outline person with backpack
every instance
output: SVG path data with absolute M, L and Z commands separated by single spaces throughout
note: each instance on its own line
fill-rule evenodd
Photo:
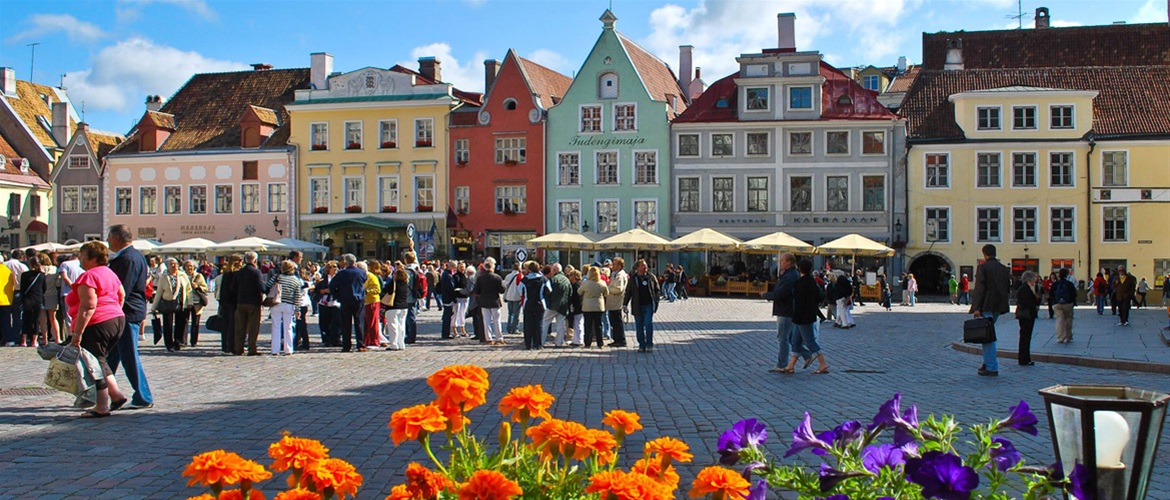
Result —
M 1055 330 L 1058 343 L 1069 343 L 1072 339 L 1072 323 L 1077 292 L 1073 283 L 1068 280 L 1069 273 L 1068 269 L 1060 269 L 1059 274 L 1059 279 L 1053 281 L 1052 287 L 1053 307 L 1055 311 L 1056 325 Z
M 521 281 L 523 277 L 521 270 L 521 264 L 518 260 L 514 265 L 512 271 L 504 278 L 503 282 L 505 286 L 504 295 L 504 299 L 507 304 L 507 314 L 508 312 L 506 331 L 509 335 L 518 333 L 518 329 L 520 318 L 522 292 L 521 287 Z

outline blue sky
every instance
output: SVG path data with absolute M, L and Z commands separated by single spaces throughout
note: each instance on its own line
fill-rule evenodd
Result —
M 508 49 L 569 75 L 577 70 L 602 29 L 598 17 L 610 4 L 610 0 L 445 0 L 423 1 L 330 0 L 326 1 L 106 0 L 0 0 L 0 15 L 6 28 L 0 36 L 0 66 L 15 67 L 18 79 L 29 79 L 31 43 L 37 43 L 32 81 L 59 86 L 62 79 L 79 110 L 84 101 L 86 121 L 98 128 L 126 134 L 142 113 L 146 94 L 172 95 L 193 73 L 246 69 L 250 63 L 264 62 L 280 67 L 308 67 L 310 52 L 325 51 L 333 54 L 335 71 L 348 71 L 367 66 L 388 67 L 397 63 L 416 68 L 418 56 L 439 57 L 444 79 L 466 90 L 483 91 L 483 59 L 502 59 Z M 612 0 L 618 29 L 677 68 L 678 45 L 691 44 L 706 81 L 713 81 L 735 70 L 735 55 L 776 46 L 776 13 L 795 12 L 798 50 L 819 50 L 834 66 L 893 65 L 902 54 L 913 64 L 921 60 L 921 33 L 927 32 L 1016 28 L 1017 0 Z M 1112 22 L 1167 22 L 1167 0 L 1023 0 L 1024 27 L 1032 27 L 1032 14 L 1040 5 L 1049 7 L 1054 26 L 1105 24 Z

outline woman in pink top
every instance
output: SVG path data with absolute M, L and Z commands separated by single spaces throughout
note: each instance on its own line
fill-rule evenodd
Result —
M 118 388 L 112 371 L 107 362 L 107 355 L 117 344 L 125 325 L 125 318 L 122 308 L 125 296 L 120 280 L 108 266 L 108 248 L 98 242 L 89 242 L 80 249 L 79 259 L 85 272 L 73 283 L 71 292 L 66 297 L 67 312 L 72 319 L 71 344 L 85 349 L 96 357 L 102 369 L 103 377 L 97 381 L 98 399 L 95 407 L 85 412 L 81 417 L 98 418 L 109 416 L 111 411 L 119 409 L 127 402 L 127 398 Z

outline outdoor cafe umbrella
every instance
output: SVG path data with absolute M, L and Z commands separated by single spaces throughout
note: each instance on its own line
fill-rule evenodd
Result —
M 150 240 L 136 239 L 131 242 L 131 246 L 140 252 L 146 254 L 153 253 L 154 251 L 159 245 Z M 63 247 L 58 251 L 73 253 L 79 251 L 84 244 L 89 243 L 88 242 L 81 242 Z M 108 243 L 104 241 L 99 241 L 99 243 L 108 247 Z
M 67 246 L 59 243 L 51 242 L 47 242 L 36 245 L 30 246 L 23 249 L 25 250 L 32 249 L 33 251 L 38 252 L 44 251 L 49 252 L 58 252 L 68 247 Z
M 654 251 L 662 251 L 670 249 L 671 245 L 670 241 L 662 237 L 639 228 L 635 228 L 606 238 L 596 243 L 596 249 L 614 251 L 637 251 L 641 250 Z
M 289 248 L 290 250 L 293 249 L 306 253 L 326 253 L 329 251 L 329 247 L 290 237 L 289 237 L 276 240 L 276 242 Z
M 776 253 L 791 252 L 799 254 L 812 254 L 815 250 L 814 246 L 804 241 L 794 237 L 782 231 L 779 231 L 750 240 L 743 243 L 742 247 L 745 252 L 752 253 Z
M 708 228 L 702 228 L 673 240 L 670 244 L 672 249 L 679 251 L 702 251 L 704 269 L 709 268 L 709 252 L 713 250 L 718 251 L 734 251 L 740 249 L 742 241 L 719 231 Z
M 286 246 L 277 242 L 257 237 L 246 237 L 217 244 L 212 246 L 207 249 L 207 253 L 230 253 L 252 251 L 259 253 L 277 253 L 289 250 Z
M 857 256 L 875 257 L 889 257 L 895 254 L 894 250 L 882 244 L 857 234 L 849 234 L 825 244 L 817 247 L 816 251 L 818 254 L 841 255 L 852 255 L 855 268 L 855 261 Z
M 576 232 L 565 231 L 563 232 L 556 232 L 533 238 L 528 240 L 528 244 L 537 249 L 552 250 L 592 250 L 595 246 L 595 242 L 587 236 Z
M 215 242 L 204 238 L 197 237 L 161 245 L 154 249 L 154 253 L 165 254 L 194 254 L 206 252 L 208 248 L 215 245 Z

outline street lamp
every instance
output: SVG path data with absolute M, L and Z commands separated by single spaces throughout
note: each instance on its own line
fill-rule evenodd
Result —
M 582 227 L 582 231 L 587 233 L 588 231 L 589 233 L 589 224 L 587 220 L 583 222 Z
M 1056 385 L 1039 391 L 1045 403 L 1055 453 L 1066 475 L 1070 476 L 1077 465 L 1083 465 L 1086 470 L 1084 491 L 1095 498 L 1137 500 L 1145 498 L 1170 395 L 1124 386 L 1090 385 Z
M 272 222 L 274 229 L 279 235 L 283 236 L 284 233 L 282 229 L 279 228 L 279 224 L 280 224 L 278 216 L 274 216 L 274 218 Z
M 895 223 L 894 227 L 895 231 L 895 240 L 902 240 L 902 232 L 903 226 L 902 222 L 899 218 Z

